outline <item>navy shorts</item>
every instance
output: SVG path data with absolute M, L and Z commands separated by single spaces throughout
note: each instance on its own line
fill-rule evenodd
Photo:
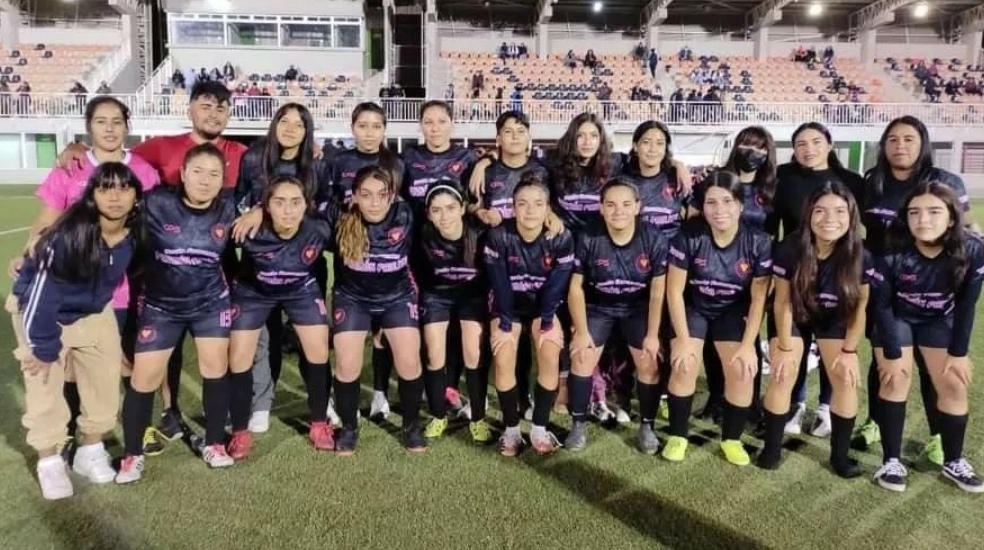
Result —
M 599 306 L 589 304 L 586 308 L 588 330 L 593 342 L 597 346 L 608 343 L 617 324 L 622 336 L 629 346 L 636 349 L 641 349 L 643 341 L 648 330 L 648 308 L 623 308 Z
M 177 314 L 145 305 L 140 309 L 137 315 L 135 353 L 154 352 L 173 348 L 179 344 L 186 330 L 190 332 L 194 338 L 228 338 L 231 330 L 233 313 L 229 299 L 227 294 L 225 297 L 215 300 L 206 307 L 193 313 Z
M 793 322 L 792 336 L 802 338 L 808 347 L 813 338 L 822 339 L 843 340 L 846 335 L 846 324 L 837 322 L 827 323 L 801 324 Z M 775 322 L 774 316 L 770 311 L 767 317 L 767 334 L 769 339 L 775 338 L 777 334 L 777 328 Z
M 385 305 L 373 304 L 363 302 L 335 292 L 332 298 L 332 320 L 331 327 L 334 333 L 354 331 L 368 331 L 377 327 L 381 329 L 406 328 L 417 328 L 419 324 L 418 308 L 415 294 L 408 294 Z
M 953 319 L 949 317 L 922 323 L 912 324 L 895 317 L 895 330 L 901 347 L 921 347 L 941 349 L 948 349 L 951 342 L 952 327 Z M 869 335 L 873 347 L 882 347 L 883 343 L 876 326 Z
M 742 305 L 733 306 L 711 318 L 691 308 L 686 310 L 688 330 L 691 337 L 703 340 L 710 340 L 716 342 L 741 342 L 744 336 L 748 306 Z M 668 322 L 668 327 L 672 338 L 676 336 L 672 326 L 672 322 Z
M 243 284 L 235 284 L 231 294 L 233 317 L 232 330 L 258 330 L 264 326 L 272 311 L 279 306 L 283 309 L 291 323 L 296 326 L 328 325 L 325 301 L 321 295 L 319 286 L 313 282 L 308 285 L 290 293 L 279 296 L 271 296 L 257 292 L 253 287 Z
M 450 321 L 452 317 L 456 317 L 459 321 L 467 321 L 484 322 L 489 318 L 488 307 L 488 301 L 484 295 L 472 296 L 461 294 L 456 296 L 427 292 L 421 292 L 419 306 L 421 323 L 425 325 Z

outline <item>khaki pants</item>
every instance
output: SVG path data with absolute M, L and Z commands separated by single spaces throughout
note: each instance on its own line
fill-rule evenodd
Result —
M 70 325 L 62 326 L 62 350 L 56 362 L 51 366 L 47 382 L 43 382 L 43 376 L 24 375 L 25 393 L 25 411 L 21 422 L 27 430 L 27 444 L 40 451 L 52 449 L 66 438 L 70 413 L 62 392 L 67 371 L 71 370 L 78 385 L 81 409 L 78 425 L 80 432 L 86 435 L 101 435 L 114 429 L 118 419 L 122 355 L 119 332 L 112 307 L 108 306 L 100 313 L 86 316 Z M 8 296 L 6 310 L 11 313 L 17 345 L 14 355 L 19 361 L 28 355 L 29 349 L 25 335 L 23 318 L 18 309 L 16 296 Z

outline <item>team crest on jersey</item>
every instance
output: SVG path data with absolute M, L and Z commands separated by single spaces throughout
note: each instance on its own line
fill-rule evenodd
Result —
M 156 339 L 156 330 L 152 327 L 146 326 L 139 329 L 137 335 L 137 339 L 139 343 L 146 344 L 152 342 Z
M 900 281 L 909 283 L 916 282 L 917 278 L 918 277 L 914 274 L 900 274 L 899 277 Z
M 551 268 L 554 262 L 554 258 L 548 254 L 544 256 L 542 260 L 544 268 L 549 269 Z
M 388 240 L 391 244 L 395 244 L 399 242 L 404 235 L 404 227 L 396 227 L 391 229 L 390 229 L 387 235 Z
M 667 185 L 663 187 L 662 193 L 666 199 L 670 199 L 670 200 L 674 199 L 675 193 L 675 187 L 671 185 L 667 184 Z
M 595 265 L 599 267 L 604 267 L 606 268 L 610 266 L 610 260 L 606 258 L 600 258 L 595 260 Z
M 214 224 L 211 229 L 211 234 L 215 240 L 221 242 L 225 240 L 227 232 L 226 227 L 222 224 Z
M 755 193 L 754 198 L 756 204 L 760 206 L 764 206 L 765 204 L 765 199 L 762 193 Z
M 640 254 L 636 259 L 635 264 L 638 270 L 642 273 L 646 273 L 650 270 L 651 264 L 649 258 L 646 254 Z
M 455 175 L 459 175 L 463 171 L 464 167 L 462 163 L 458 162 L 453 162 L 449 167 L 449 172 Z
M 341 308 L 335 308 L 332 314 L 332 318 L 336 326 L 340 324 L 344 321 L 346 316 L 345 311 Z
M 315 259 L 317 255 L 317 247 L 313 245 L 308 245 L 303 249 L 302 254 L 302 261 L 306 264 L 311 264 Z
M 746 259 L 742 258 L 737 261 L 735 267 L 736 272 L 739 276 L 744 277 L 750 274 L 751 270 L 751 265 Z

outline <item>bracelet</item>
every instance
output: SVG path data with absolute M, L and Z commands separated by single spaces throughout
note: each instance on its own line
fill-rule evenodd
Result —
M 791 348 L 787 349 L 777 345 L 777 349 L 782 352 L 786 352 L 788 353 L 793 351 L 793 349 Z
M 842 354 L 852 355 L 856 355 L 857 354 L 857 350 L 849 350 L 844 348 L 840 348 L 842 349 L 840 350 Z

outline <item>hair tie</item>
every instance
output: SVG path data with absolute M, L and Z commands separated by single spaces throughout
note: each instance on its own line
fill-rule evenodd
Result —
M 455 188 L 450 185 L 444 184 L 435 185 L 435 186 L 428 190 L 425 196 L 425 203 L 429 203 L 432 197 L 435 193 L 443 190 L 451 194 L 460 202 L 464 202 L 463 198 L 460 192 Z

